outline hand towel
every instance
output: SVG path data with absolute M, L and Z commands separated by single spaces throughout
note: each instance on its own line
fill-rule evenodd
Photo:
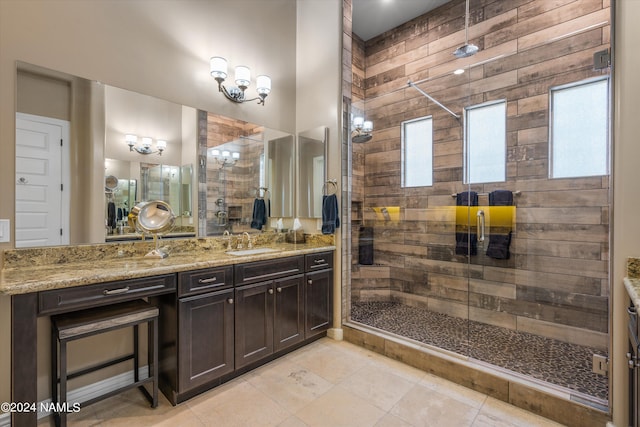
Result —
M 364 265 L 372 265 L 373 263 L 374 252 L 373 251 L 373 227 L 369 227 L 361 226 L 359 230 L 359 244 L 358 248 L 359 260 L 359 264 Z
M 253 205 L 253 213 L 250 228 L 261 230 L 263 226 L 266 222 L 268 217 L 267 208 L 264 199 L 256 198 Z
M 116 214 L 116 207 L 114 202 L 108 202 L 107 207 L 107 226 L 113 228 L 111 229 L 115 229 L 117 225 Z
M 322 234 L 333 234 L 340 225 L 338 206 L 337 196 L 334 194 L 330 195 L 324 195 L 322 201 Z
M 466 221 L 463 223 L 457 223 L 455 237 L 456 241 L 455 254 L 460 255 L 477 255 L 477 233 L 471 231 Z M 456 196 L 456 206 L 463 207 L 474 206 L 478 206 L 478 192 L 470 191 L 458 193 Z
M 510 245 L 512 230 L 512 224 L 510 218 L 507 223 L 501 223 L 497 227 L 492 225 L 489 236 L 489 241 L 486 253 L 489 257 L 496 259 L 509 259 L 510 255 L 509 247 Z M 506 190 L 497 190 L 489 193 L 489 206 L 513 206 L 513 192 Z

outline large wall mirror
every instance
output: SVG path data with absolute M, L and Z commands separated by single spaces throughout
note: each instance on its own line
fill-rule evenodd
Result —
M 201 165 L 206 165 L 206 176 L 201 177 L 206 180 L 206 195 L 207 205 L 200 207 L 199 217 L 204 236 L 218 235 L 228 231 L 232 233 L 251 232 L 268 229 L 268 216 L 274 216 L 278 206 L 282 204 L 279 197 L 283 194 L 288 201 L 293 198 L 293 179 L 292 174 L 287 180 L 275 181 L 271 178 L 281 166 L 279 159 L 271 156 L 272 141 L 281 139 L 293 141 L 292 135 L 255 124 L 210 113 L 202 112 L 200 116 L 202 122 L 200 127 L 207 129 L 206 136 L 201 143 L 207 154 L 201 158 Z M 263 201 L 265 205 L 264 214 L 257 218 L 254 206 L 259 200 Z
M 272 141 L 289 141 L 281 144 L 293 146 L 293 135 L 214 114 L 18 61 L 17 66 L 16 168 L 16 247 L 30 247 L 94 243 L 139 237 L 128 228 L 127 215 L 136 203 L 147 200 L 163 200 L 170 204 L 178 218 L 172 234 L 176 237 L 218 235 L 226 229 L 232 232 L 250 231 L 254 199 L 268 195 L 277 205 L 290 207 L 277 215 L 293 216 L 293 197 L 295 185 L 292 172 L 280 180 L 270 180 L 269 163 L 275 169 L 288 162 L 290 171 L 294 170 L 293 149 L 286 154 L 287 160 L 280 161 L 277 154 L 270 160 L 264 160 Z M 29 123 L 35 119 L 45 118 L 44 123 Z M 144 154 L 145 144 L 149 144 L 149 154 Z M 281 203 L 277 197 L 281 195 L 287 199 Z
M 271 212 L 271 217 L 277 218 L 290 217 L 294 216 L 295 174 L 295 143 L 292 135 L 274 133 L 267 140 L 268 162 L 267 173 L 267 177 L 270 198 Z
M 324 185 L 326 181 L 326 168 L 325 164 L 328 136 L 328 127 L 321 126 L 316 128 L 305 131 L 298 134 L 298 193 L 297 216 L 305 218 L 322 218 L 322 196 Z
M 196 236 L 192 205 L 194 186 L 192 169 L 196 151 L 197 142 L 195 109 L 111 86 L 104 85 L 105 139 L 104 153 L 105 159 L 105 224 L 106 241 L 139 238 L 128 215 L 137 203 L 159 199 L 169 204 L 176 215 L 176 223 L 169 236 Z M 119 184 L 113 189 L 107 184 L 110 180 L 115 182 L 114 177 Z

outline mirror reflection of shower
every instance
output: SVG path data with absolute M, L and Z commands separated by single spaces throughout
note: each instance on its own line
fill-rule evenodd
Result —
M 211 179 L 208 183 L 208 191 L 212 202 L 207 209 L 212 213 L 209 217 L 210 230 L 211 234 L 217 234 L 240 227 L 246 222 L 248 209 L 242 205 L 250 203 L 245 196 L 249 188 L 259 183 L 247 179 L 245 175 L 257 175 L 256 165 L 261 162 L 264 150 L 263 133 L 259 132 L 248 136 L 236 136 L 233 140 L 211 147 L 207 148 L 207 164 L 211 166 Z
M 232 146 L 227 147 L 228 143 L 223 146 L 207 149 L 208 157 L 219 166 L 219 181 L 222 185 L 220 195 L 220 197 L 215 200 L 216 209 L 215 216 L 217 226 L 222 227 L 226 227 L 228 223 L 227 188 L 227 170 L 235 165 L 240 158 L 240 152 L 234 150 Z

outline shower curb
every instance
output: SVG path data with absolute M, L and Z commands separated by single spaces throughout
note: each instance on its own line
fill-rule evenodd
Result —
M 568 426 L 585 427 L 601 427 L 611 421 L 610 413 L 571 400 L 570 394 L 545 392 L 527 382 L 499 376 L 476 368 L 469 363 L 461 356 L 433 351 L 381 332 L 351 324 L 343 324 L 343 340 L 422 370 L 528 411 Z

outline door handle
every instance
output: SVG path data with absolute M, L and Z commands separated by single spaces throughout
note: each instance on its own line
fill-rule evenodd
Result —
M 485 218 L 484 211 L 482 210 L 478 210 L 477 215 L 477 226 L 479 235 L 478 237 L 478 241 L 482 243 L 485 239 Z

